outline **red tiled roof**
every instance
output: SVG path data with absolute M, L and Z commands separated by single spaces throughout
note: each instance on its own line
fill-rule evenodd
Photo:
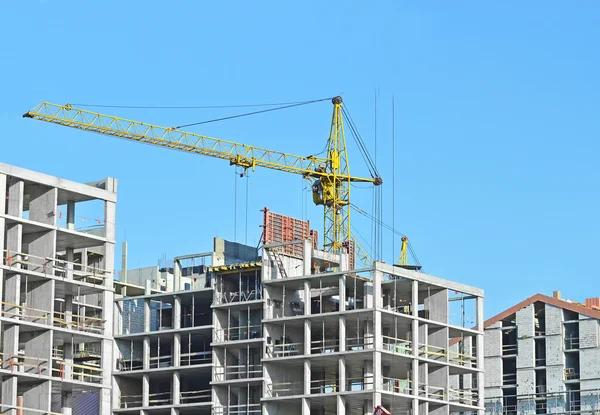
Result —
M 484 322 L 484 329 L 499 321 L 500 321 L 516 313 L 517 311 L 537 302 L 542 302 L 557 307 L 565 309 L 600 320 L 600 311 L 574 303 L 541 294 L 538 293 L 511 307 L 492 317 Z M 456 338 L 451 340 L 450 345 L 457 343 L 460 339 Z

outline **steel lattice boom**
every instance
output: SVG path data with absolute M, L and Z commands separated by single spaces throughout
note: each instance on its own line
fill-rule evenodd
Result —
M 330 134 L 327 145 L 327 157 L 309 156 L 305 157 L 215 138 L 180 130 L 75 108 L 68 104 L 62 105 L 44 102 L 22 116 L 81 130 L 89 131 L 147 144 L 228 160 L 230 164 L 253 170 L 258 167 L 302 175 L 312 182 L 313 198 L 315 204 L 324 206 L 324 250 L 337 253 L 341 252 L 343 242 L 352 239 L 350 231 L 350 182 L 381 184 L 380 177 L 366 178 L 351 176 L 349 166 L 342 116 L 342 99 L 337 97 L 333 99 L 334 109 Z

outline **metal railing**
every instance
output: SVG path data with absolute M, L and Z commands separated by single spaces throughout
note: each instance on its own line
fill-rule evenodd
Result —
M 112 278 L 112 271 L 96 267 L 54 258 L 42 257 L 25 253 L 4 249 L 2 252 L 2 264 L 12 268 L 18 266 L 22 269 L 66 279 L 67 273 L 71 272 L 74 280 L 89 283 L 95 285 L 103 284 L 105 279 Z
M 247 325 L 243 326 L 232 327 L 225 329 L 215 330 L 215 335 L 216 341 L 221 342 L 255 339 L 261 338 L 262 334 L 262 325 Z
M 579 378 L 579 374 L 577 370 L 576 369 L 571 367 L 568 367 L 564 369 L 565 377 L 566 380 L 572 380 L 577 379 Z
M 328 339 L 322 340 L 311 341 L 311 354 L 318 354 L 338 352 L 339 350 L 339 339 Z
M 367 349 L 374 347 L 374 336 L 370 335 L 360 337 L 346 337 L 346 351 L 355 351 Z
M 300 395 L 304 393 L 304 382 L 274 382 L 267 385 L 267 396 L 272 397 L 290 396 L 295 395 Z
M 259 365 L 239 365 L 221 366 L 217 366 L 213 368 L 214 376 L 214 381 L 221 381 L 241 379 L 247 379 L 261 377 L 262 375 L 262 365 L 258 364 Z
M 182 353 L 180 357 L 180 366 L 189 366 L 194 365 L 207 364 L 212 362 L 212 351 L 197 351 L 199 352 Z
M 272 358 L 277 357 L 282 357 L 302 355 L 304 354 L 304 343 L 281 343 L 283 344 L 269 345 L 266 346 L 266 357 Z
M 447 392 L 445 388 L 421 384 L 418 387 L 419 396 L 428 397 L 426 398 L 441 400 L 446 400 Z
M 502 378 L 503 383 L 501 384 L 506 385 L 516 385 L 517 381 L 517 374 L 515 373 L 509 373 L 507 374 L 503 374 L 503 380 Z
M 206 402 L 210 402 L 212 397 L 212 391 L 209 389 L 206 390 L 186 391 L 181 391 L 179 394 L 180 403 L 185 404 Z M 169 405 L 173 404 L 173 398 L 171 392 L 160 392 L 158 393 L 153 393 L 148 395 L 148 406 L 152 406 Z M 131 408 L 140 407 L 144 405 L 142 393 L 135 395 L 121 395 L 119 398 L 119 408 Z
M 249 404 L 245 405 L 235 405 L 221 406 L 223 405 L 214 406 L 212 410 L 212 415 L 239 415 L 258 414 L 262 413 L 261 404 Z
M 448 360 L 448 355 L 445 348 L 441 347 L 424 344 L 419 344 L 419 356 L 434 360 Z
M 455 402 L 463 404 L 476 406 L 478 401 L 478 395 L 477 391 L 473 390 L 463 389 L 448 389 L 448 400 L 451 402 Z
M 214 297 L 213 304 L 216 305 L 232 303 L 239 302 L 244 302 L 258 300 L 262 300 L 262 294 L 260 290 L 253 290 L 245 292 L 243 291 L 239 292 L 235 291 L 227 292 L 217 292 Z
M 212 396 L 212 389 L 207 389 L 204 390 L 181 391 L 179 395 L 180 397 L 180 403 L 184 404 L 197 403 L 207 402 L 211 402 Z
M 566 337 L 564 341 L 565 350 L 572 350 L 579 349 L 580 347 L 580 339 L 577 337 Z
M 518 350 L 518 348 L 517 344 L 506 344 L 502 345 L 502 355 L 510 355 L 517 354 Z
M 386 377 L 382 377 L 382 390 L 388 392 L 405 394 L 409 395 L 412 394 L 412 381 L 409 379 L 402 379 Z
M 374 380 L 372 375 L 364 375 L 366 376 L 346 378 L 346 391 L 351 391 L 370 390 L 374 389 Z
M 412 342 L 408 340 L 401 339 L 388 336 L 383 336 L 383 349 L 390 352 L 400 354 L 404 354 L 408 355 L 412 354 Z

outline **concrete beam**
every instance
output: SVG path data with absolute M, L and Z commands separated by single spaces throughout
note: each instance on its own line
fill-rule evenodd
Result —
M 99 199 L 109 201 L 116 202 L 116 193 L 88 185 L 71 181 L 18 167 L 10 165 L 4 163 L 0 163 L 0 172 L 6 175 L 56 188 L 61 189 L 89 197 L 89 199 Z M 107 179 L 104 183 L 109 180 L 115 179 Z

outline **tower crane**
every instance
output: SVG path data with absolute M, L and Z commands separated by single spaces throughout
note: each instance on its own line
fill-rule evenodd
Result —
M 298 174 L 310 181 L 314 203 L 324 207 L 324 235 L 323 246 L 324 250 L 335 253 L 343 252 L 345 241 L 353 241 L 359 259 L 367 268 L 372 265 L 369 255 L 352 236 L 350 224 L 350 183 L 369 183 L 379 187 L 382 183 L 374 164 L 371 169 L 371 177 L 351 176 L 344 129 L 344 111 L 342 105 L 342 98 L 338 96 L 332 99 L 333 111 L 329 137 L 327 143 L 327 153 L 326 157 L 308 156 L 301 156 L 206 136 L 173 128 L 165 127 L 76 108 L 69 104 L 63 105 L 43 102 L 22 116 L 81 130 L 89 131 L 137 142 L 228 160 L 230 164 L 254 171 L 256 166 L 284 172 Z

